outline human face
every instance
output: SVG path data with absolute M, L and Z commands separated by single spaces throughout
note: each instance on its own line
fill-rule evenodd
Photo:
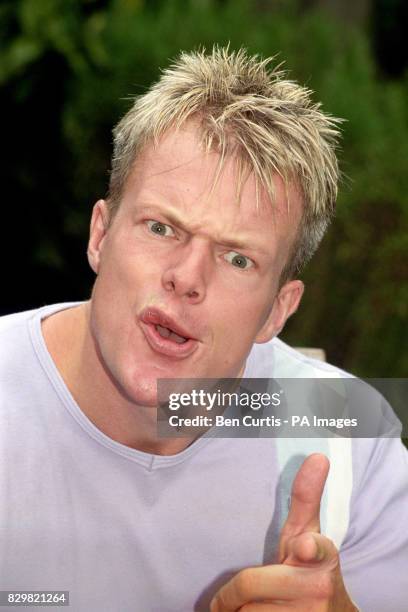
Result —
M 287 259 L 301 216 L 300 198 L 291 192 L 290 207 L 281 179 L 275 178 L 276 201 L 272 204 L 262 192 L 257 207 L 255 179 L 252 175 L 245 182 L 239 203 L 236 196 L 236 161 L 228 158 L 214 187 L 219 160 L 218 153 L 205 153 L 200 150 L 195 125 L 187 125 L 182 130 L 168 132 L 156 147 L 149 146 L 138 159 L 125 187 L 120 206 L 109 227 L 106 202 L 100 200 L 94 207 L 88 253 L 90 263 L 97 276 L 92 296 L 90 321 L 96 354 L 116 387 L 127 400 L 142 406 L 155 406 L 157 399 L 156 382 L 158 378 L 207 378 L 236 377 L 242 372 L 246 358 L 254 342 L 265 342 L 278 333 L 299 303 L 303 287 L 301 281 L 290 281 L 279 289 L 278 280 Z M 167 328 L 177 332 L 166 339 Z

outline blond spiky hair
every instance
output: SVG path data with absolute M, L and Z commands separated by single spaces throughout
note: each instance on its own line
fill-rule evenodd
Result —
M 114 129 L 114 151 L 109 189 L 109 200 L 112 218 L 118 208 L 125 183 L 142 148 L 149 143 L 156 143 L 169 128 L 178 128 L 189 119 L 198 120 L 204 149 L 219 151 L 221 163 L 228 154 L 233 154 L 248 171 L 253 171 L 256 179 L 266 190 L 273 203 L 274 197 L 274 175 L 279 174 L 287 184 L 294 183 L 302 195 L 304 204 L 303 220 L 288 262 L 282 274 L 281 282 L 294 276 L 313 255 L 334 213 L 339 172 L 335 150 L 339 136 L 338 124 L 340 120 L 321 112 L 321 105 L 312 101 L 311 91 L 288 79 L 279 66 L 268 69 L 274 58 L 260 59 L 256 56 L 251 56 L 243 49 L 233 53 L 227 48 L 214 47 L 209 55 L 204 50 L 190 53 L 181 53 L 177 60 L 164 71 L 159 81 L 144 94 L 136 99 L 132 107 Z

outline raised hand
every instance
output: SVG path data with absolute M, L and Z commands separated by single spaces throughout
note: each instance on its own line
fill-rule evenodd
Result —
M 338 551 L 333 543 L 327 538 L 320 534 L 320 503 L 329 468 L 329 461 L 323 454 L 313 454 L 306 459 L 299 470 L 293 482 L 290 511 L 281 532 L 279 547 L 279 564 L 243 569 L 219 590 L 210 605 L 210 612 L 283 612 L 287 611 L 320 612 L 353 612 L 358 611 L 346 592 L 341 573 Z

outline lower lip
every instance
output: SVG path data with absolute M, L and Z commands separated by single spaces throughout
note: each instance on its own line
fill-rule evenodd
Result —
M 198 344 L 198 340 L 189 339 L 185 342 L 180 344 L 174 342 L 166 338 L 162 337 L 156 329 L 155 325 L 142 322 L 141 326 L 147 341 L 150 346 L 155 352 L 177 359 L 183 359 L 191 355 L 197 348 Z

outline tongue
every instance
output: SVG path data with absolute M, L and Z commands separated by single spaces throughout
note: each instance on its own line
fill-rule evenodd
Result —
M 168 338 L 169 337 L 171 333 L 169 329 L 168 328 L 157 325 L 156 328 L 159 333 L 162 337 Z
M 169 338 L 177 343 L 183 343 L 187 341 L 187 339 L 179 335 L 174 332 L 171 332 L 169 336 Z
M 183 343 L 187 341 L 187 339 L 179 335 L 167 328 L 159 325 L 156 326 L 157 330 L 162 337 L 167 338 L 177 343 Z

